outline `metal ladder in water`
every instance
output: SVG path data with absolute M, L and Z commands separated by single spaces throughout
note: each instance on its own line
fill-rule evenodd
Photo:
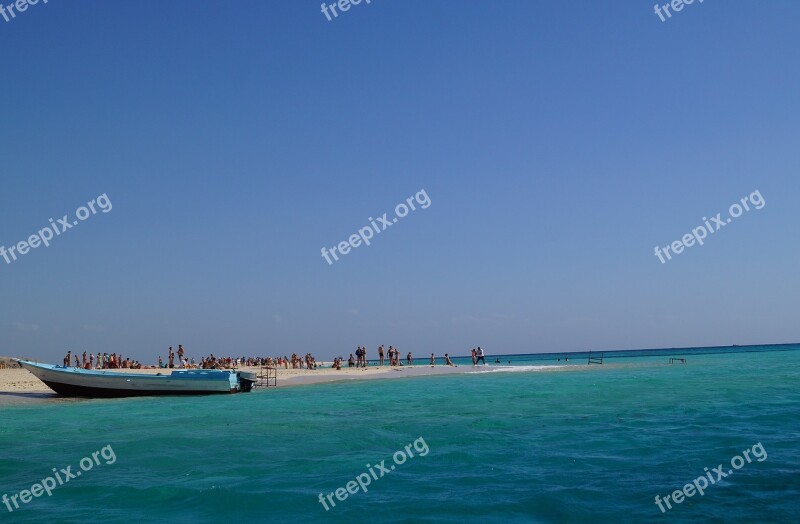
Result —
M 261 372 L 257 377 L 259 382 L 256 382 L 255 387 L 259 388 L 266 387 L 277 387 L 277 367 L 273 366 L 261 366 Z

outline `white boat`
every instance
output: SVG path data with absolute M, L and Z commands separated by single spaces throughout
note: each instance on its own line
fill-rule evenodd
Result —
M 73 367 L 58 366 L 13 359 L 60 395 L 71 397 L 100 398 L 173 395 L 197 395 L 226 393 L 249 392 L 257 380 L 255 373 L 230 370 L 214 370 L 198 369 L 174 370 L 169 374 L 128 373 L 105 370 L 89 370 Z

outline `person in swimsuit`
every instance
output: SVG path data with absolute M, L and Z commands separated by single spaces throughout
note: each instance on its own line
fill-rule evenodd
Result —
M 445 361 L 446 365 L 456 367 L 452 362 L 448 354 L 445 354 Z
M 433 353 L 432 352 L 430 359 L 430 364 L 432 367 L 435 366 L 435 357 Z

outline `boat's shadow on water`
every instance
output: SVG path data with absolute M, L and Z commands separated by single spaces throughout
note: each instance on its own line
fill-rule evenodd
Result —
M 19 392 L 0 392 L 0 397 L 15 397 L 27 399 L 53 399 L 58 398 L 58 395 L 54 393 L 41 393 Z
M 63 402 L 78 401 L 82 399 L 65 398 L 60 396 L 55 393 L 41 392 L 0 392 L 0 407 L 5 406 L 10 406 L 30 403 L 53 402 Z

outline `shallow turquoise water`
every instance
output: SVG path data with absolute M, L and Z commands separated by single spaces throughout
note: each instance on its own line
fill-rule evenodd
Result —
M 235 396 L 87 401 L 7 408 L 0 411 L 0 494 L 13 495 L 68 464 L 75 472 L 82 457 L 111 444 L 117 461 L 107 465 L 103 459 L 88 472 L 11 513 L 0 504 L 0 521 L 9 522 L 470 522 L 677 522 L 794 522 L 800 511 L 800 351 L 691 355 L 686 365 L 668 365 L 665 357 L 618 359 L 601 366 L 574 365 L 553 371 L 499 372 L 286 388 Z M 734 474 L 662 514 L 653 498 L 667 495 L 722 463 L 728 471 L 731 458 L 761 442 L 768 459 L 747 463 Z M 348 498 L 326 512 L 317 495 L 331 493 L 382 460 L 393 465 L 392 455 L 422 436 L 429 452 L 423 456 L 411 446 L 414 457 Z

